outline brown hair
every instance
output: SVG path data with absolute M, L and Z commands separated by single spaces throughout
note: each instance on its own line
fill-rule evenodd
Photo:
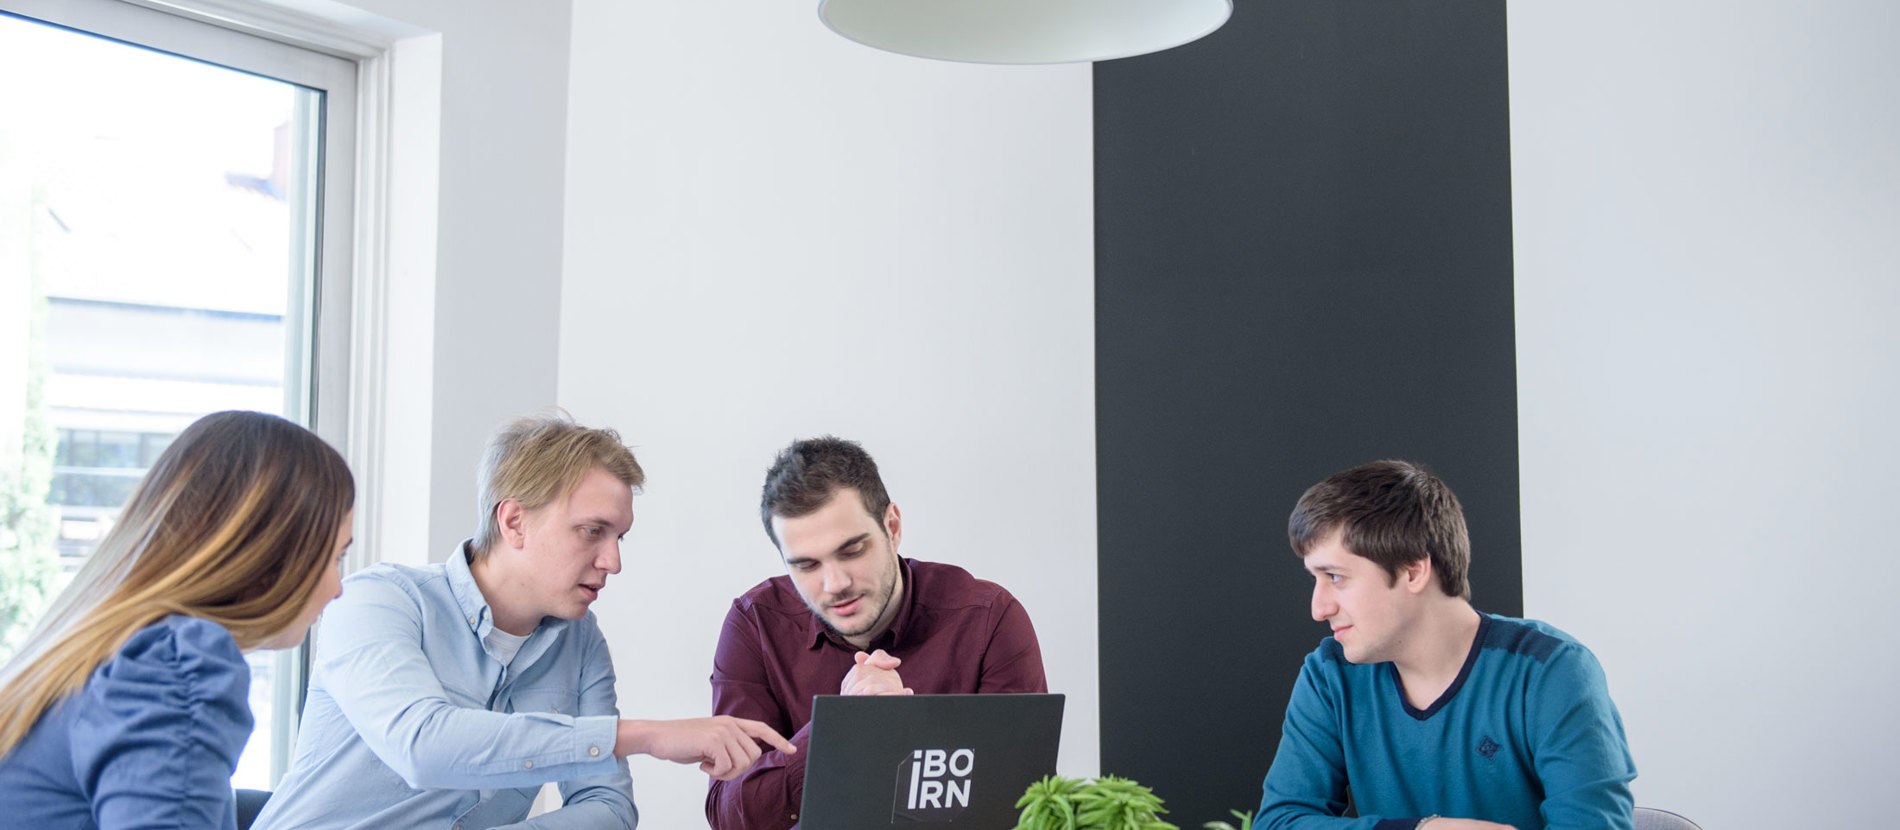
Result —
M 1407 564 L 1428 558 L 1443 590 L 1448 596 L 1470 599 L 1468 576 L 1470 548 L 1467 528 L 1459 501 L 1446 484 L 1422 466 L 1404 461 L 1384 460 L 1342 471 L 1307 489 L 1289 518 L 1288 536 L 1295 553 L 1302 558 L 1336 531 L 1343 533 L 1344 548 L 1379 565 L 1387 572 L 1389 584 Z
M 172 613 L 201 617 L 226 627 L 241 648 L 255 648 L 295 623 L 328 568 L 342 523 L 354 503 L 354 483 L 344 459 L 324 441 L 302 427 L 277 416 L 251 412 L 219 412 L 194 422 L 163 452 L 135 490 L 116 523 L 13 660 L 0 671 L 0 757 L 13 749 L 52 704 L 83 687 L 93 671 L 140 629 Z
M 565 412 L 558 409 L 515 419 L 498 430 L 488 442 L 478 474 L 478 506 L 483 520 L 470 548 L 471 557 L 478 561 L 486 557 L 501 536 L 496 511 L 503 500 L 513 499 L 531 511 L 568 496 L 592 468 L 601 467 L 636 492 L 644 484 L 645 474 L 633 455 L 613 429 L 592 429 L 579 425 Z
M 865 510 L 881 526 L 890 501 L 874 460 L 858 443 L 828 435 L 795 441 L 776 456 L 767 473 L 761 496 L 760 515 L 766 531 L 776 547 L 780 543 L 772 526 L 772 517 L 795 518 L 815 512 L 827 504 L 837 489 L 855 488 Z

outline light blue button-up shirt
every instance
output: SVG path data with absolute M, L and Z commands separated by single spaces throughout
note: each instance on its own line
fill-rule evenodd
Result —
M 492 613 L 470 572 L 460 545 L 446 563 L 423 568 L 379 564 L 347 579 L 344 593 L 325 610 L 315 645 L 312 674 L 293 765 L 254 826 L 263 830 L 298 828 L 443 828 L 633 829 L 637 822 L 627 764 L 612 754 L 618 722 L 614 672 L 605 642 L 591 613 L 576 622 L 545 617 L 506 668 L 483 643 L 493 626 Z M 542 783 L 559 782 L 565 807 L 524 822 Z

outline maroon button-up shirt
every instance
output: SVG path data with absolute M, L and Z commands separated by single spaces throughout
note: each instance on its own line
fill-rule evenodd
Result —
M 766 751 L 757 763 L 738 779 L 711 782 L 705 815 L 714 830 L 782 830 L 796 826 L 801 799 L 813 695 L 836 695 L 858 649 L 832 632 L 807 607 L 786 575 L 765 581 L 734 601 L 717 646 L 712 677 L 713 713 L 757 720 L 790 737 L 799 754 Z M 1026 611 L 1007 590 L 955 566 L 904 559 L 904 594 L 892 627 L 864 650 L 883 649 L 903 661 L 897 673 L 917 694 L 1047 692 L 1038 640 Z

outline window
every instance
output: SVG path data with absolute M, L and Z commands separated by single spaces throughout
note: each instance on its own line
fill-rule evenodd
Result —
M 0 332 L 0 515 L 0 660 L 9 657 L 38 615 L 104 535 L 139 479 L 178 431 L 202 414 L 225 409 L 265 410 L 307 424 L 341 448 L 347 409 L 355 63 L 112 0 L 0 0 Z M 286 768 L 303 694 L 304 656 L 300 650 L 252 653 L 252 707 L 258 723 L 233 783 L 268 790 Z
M 117 511 L 129 498 L 136 483 L 174 436 L 170 433 L 85 430 L 58 428 L 49 492 L 44 501 L 54 507 L 57 545 L 57 573 L 62 579 L 75 572 L 101 538 Z

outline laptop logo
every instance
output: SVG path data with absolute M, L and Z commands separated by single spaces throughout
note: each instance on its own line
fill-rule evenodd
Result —
M 969 806 L 975 761 L 975 750 L 965 748 L 956 750 L 934 749 L 915 749 L 909 758 L 899 764 L 893 816 L 923 822 L 951 822 Z

